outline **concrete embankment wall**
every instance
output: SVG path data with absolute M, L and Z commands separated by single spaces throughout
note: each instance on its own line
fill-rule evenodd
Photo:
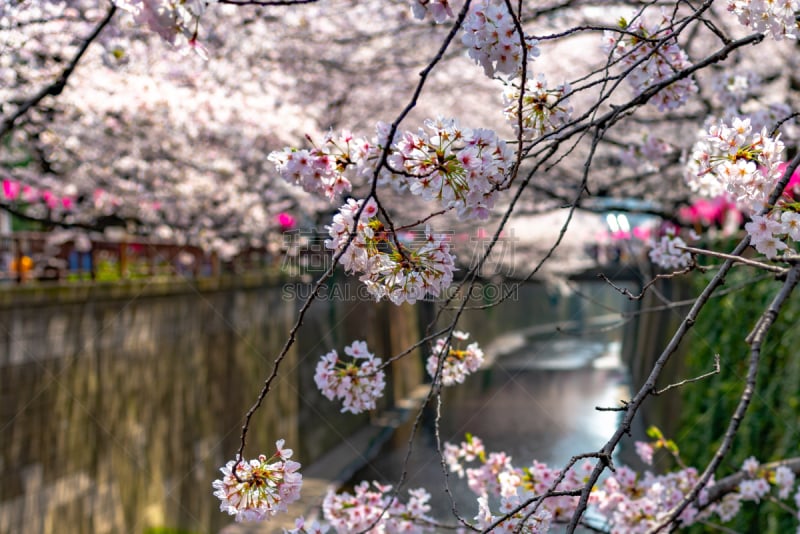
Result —
M 668 344 L 691 306 L 692 290 L 688 280 L 661 280 L 646 292 L 639 304 L 635 319 L 631 321 L 626 329 L 623 344 L 623 358 L 631 374 L 631 387 L 634 393 L 645 383 L 654 366 L 655 362 Z M 669 437 L 674 436 L 678 428 L 682 392 L 680 388 L 674 388 L 661 395 L 647 398 L 635 421 L 634 433 L 637 439 L 645 439 L 644 430 L 651 425 L 657 426 Z M 691 332 L 672 355 L 661 373 L 656 385 L 657 390 L 691 377 L 685 375 L 684 353 L 689 349 L 692 339 Z

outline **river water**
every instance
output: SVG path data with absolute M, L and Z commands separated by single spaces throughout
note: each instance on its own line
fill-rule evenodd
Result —
M 510 309 L 497 311 L 501 318 L 495 322 L 467 316 L 464 323 L 481 331 L 476 337 L 493 363 L 460 385 L 445 389 L 442 402 L 439 430 L 442 441 L 460 443 L 468 432 L 482 439 L 487 451 L 507 451 L 516 466 L 529 466 L 534 459 L 560 468 L 575 454 L 597 451 L 615 431 L 619 412 L 597 411 L 595 406 L 618 406 L 620 399 L 628 398 L 628 379 L 621 360 L 622 332 L 619 313 L 630 304 L 606 285 L 592 282 L 576 286 L 580 293 L 557 293 L 541 285 L 525 286 L 515 302 L 506 304 Z M 374 480 L 395 485 L 404 471 L 407 477 L 406 488 L 425 487 L 432 493 L 433 515 L 444 522 L 453 523 L 452 504 L 444 489 L 444 476 L 436 447 L 434 409 L 428 409 L 414 439 L 411 456 L 406 459 L 413 424 L 407 423 L 378 457 L 356 475 L 353 480 Z M 448 482 L 462 517 L 472 518 L 477 510 L 475 497 L 464 481 L 450 475 Z M 487 324 L 498 330 L 509 324 L 510 330 L 491 332 Z

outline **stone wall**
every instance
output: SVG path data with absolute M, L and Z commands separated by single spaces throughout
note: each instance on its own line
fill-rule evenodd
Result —
M 261 276 L 186 281 L 139 280 L 105 285 L 39 286 L 0 288 L 0 533 L 144 533 L 155 527 L 175 527 L 187 532 L 210 532 L 229 522 L 211 493 L 211 482 L 237 449 L 243 415 L 254 401 L 286 338 L 300 303 L 297 297 L 308 293 L 307 285 Z M 247 456 L 270 450 L 275 439 L 284 438 L 302 463 L 308 464 L 363 425 L 369 416 L 340 415 L 338 406 L 322 398 L 313 383 L 313 370 L 321 354 L 363 338 L 379 356 L 397 353 L 420 337 L 416 309 L 359 301 L 354 290 L 336 294 L 330 291 L 310 310 L 263 408 L 254 416 L 248 439 Z M 393 366 L 384 407 L 393 404 L 423 380 L 420 354 L 414 353 Z M 336 287 L 354 287 L 338 281 Z
M 659 281 L 650 289 L 638 303 L 638 315 L 627 325 L 623 345 L 623 357 L 631 373 L 632 392 L 636 392 L 646 381 L 653 368 L 656 361 L 670 341 L 691 306 L 693 297 L 691 285 L 686 279 L 669 279 Z M 644 434 L 646 428 L 653 425 L 658 427 L 669 437 L 675 436 L 678 429 L 679 417 L 682 406 L 682 392 L 680 388 L 675 388 L 663 394 L 646 399 L 634 423 L 634 433 L 637 439 L 647 439 Z M 684 357 L 690 343 L 691 336 L 681 343 L 661 372 L 656 388 L 660 389 L 690 377 L 686 375 Z

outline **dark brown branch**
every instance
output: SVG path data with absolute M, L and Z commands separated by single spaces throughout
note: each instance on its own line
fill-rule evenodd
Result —
M 447 208 L 430 214 L 414 222 L 398 227 L 393 230 L 400 231 L 416 227 L 432 219 L 437 216 L 444 214 L 452 208 Z
M 112 4 L 109 8 L 105 16 L 84 41 L 67 66 L 53 83 L 43 88 L 29 100 L 20 105 L 18 109 L 0 125 L 0 138 L 3 138 L 13 127 L 16 122 L 31 109 L 36 106 L 47 96 L 57 96 L 61 94 L 72 74 L 91 43 L 95 40 L 103 29 L 108 25 L 116 11 L 116 5 Z
M 706 495 L 705 504 L 700 507 L 704 508 L 713 503 L 720 501 L 725 495 L 735 491 L 741 482 L 749 478 L 749 476 L 746 472 L 740 471 L 716 481 L 716 483 L 706 488 Z M 773 470 L 779 467 L 784 466 L 789 468 L 796 474 L 800 474 L 800 458 L 793 458 L 759 465 L 759 469 Z

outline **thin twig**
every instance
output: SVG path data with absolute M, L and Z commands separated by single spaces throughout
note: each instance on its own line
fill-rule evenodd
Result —
M 652 394 L 656 396 L 660 395 L 674 388 L 680 387 L 689 383 L 696 382 L 720 373 L 721 369 L 720 364 L 720 355 L 715 353 L 714 360 L 714 370 L 693 378 L 683 380 L 677 383 L 671 384 L 662 389 L 653 391 Z
M 634 295 L 631 291 L 626 288 L 620 287 L 616 285 L 603 273 L 599 273 L 597 276 L 603 280 L 614 289 L 631 300 L 641 300 L 644 296 L 649 288 L 659 280 L 664 279 L 669 279 L 686 274 L 696 269 L 697 265 L 693 264 L 681 270 L 670 273 L 656 275 L 655 277 L 643 286 L 641 291 L 638 295 Z
M 729 259 L 735 262 L 751 266 L 764 270 L 776 273 L 780 275 L 784 274 L 789 270 L 787 269 L 739 256 L 734 256 L 719 252 L 687 246 L 676 246 L 676 248 L 695 254 L 717 257 L 723 259 Z

